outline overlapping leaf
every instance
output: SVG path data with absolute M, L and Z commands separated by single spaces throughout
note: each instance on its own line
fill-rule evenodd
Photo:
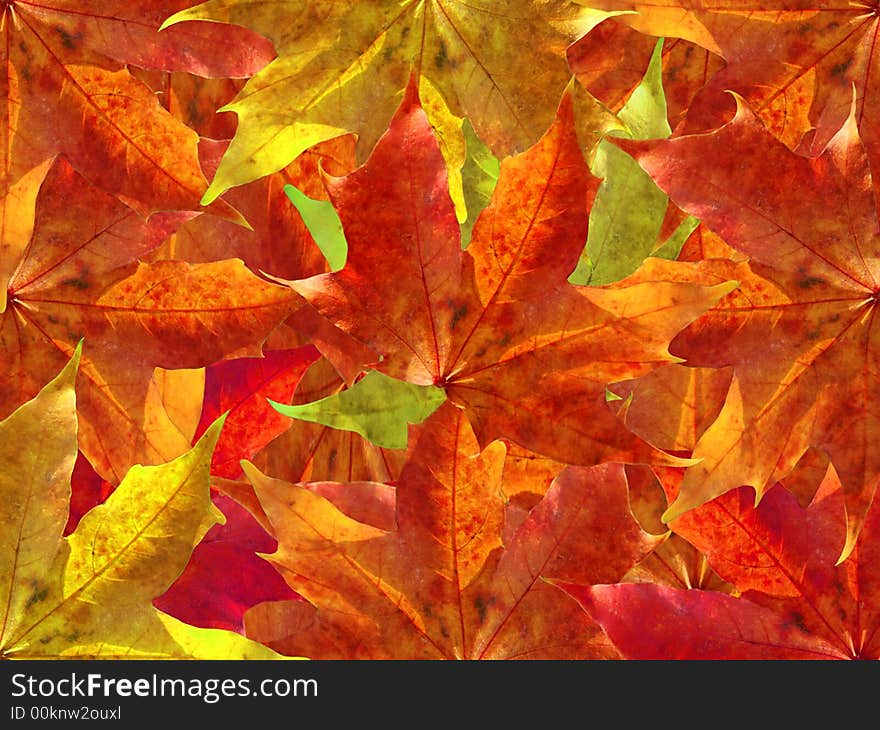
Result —
M 880 633 L 877 574 L 879 510 L 873 505 L 853 553 L 840 565 L 835 565 L 846 535 L 841 485 L 832 467 L 808 509 L 799 506 L 795 497 L 777 484 L 755 508 L 752 490 L 744 487 L 716 499 L 672 522 L 673 528 L 704 552 L 714 568 L 741 591 L 740 599 L 709 591 L 683 590 L 652 585 L 611 585 L 572 590 L 627 658 L 733 659 L 809 659 L 878 658 Z
M 241 358 L 216 363 L 206 369 L 204 399 L 200 421 L 196 431 L 196 439 L 221 415 L 226 414 L 224 430 L 213 453 L 211 474 L 234 479 L 241 474 L 240 460 L 253 458 L 255 454 L 290 427 L 290 421 L 276 412 L 267 399 L 283 401 L 290 399 L 309 365 L 318 360 L 319 354 L 315 348 L 307 347 L 289 350 L 267 350 L 263 357 Z
M 685 240 L 699 222 L 690 217 L 680 224 L 667 242 L 660 236 L 666 218 L 668 199 L 631 157 L 607 140 L 599 144 L 591 165 L 591 172 L 603 179 L 590 214 L 590 226 L 586 245 L 575 270 L 569 278 L 570 283 L 598 286 L 623 279 L 637 269 L 648 255 L 652 254 L 674 259 Z M 627 128 L 623 135 L 631 139 L 667 138 L 671 132 L 667 119 L 667 107 L 661 75 L 662 41 L 657 43 L 643 79 L 617 115 Z
M 655 48 L 656 39 L 632 29 L 626 23 L 636 20 L 635 16 L 624 14 L 603 21 L 566 51 L 568 63 L 580 82 L 598 99 L 614 111 L 618 111 L 641 82 Z M 694 98 L 710 78 L 725 66 L 721 57 L 680 38 L 671 37 L 665 40 L 662 53 L 664 84 L 668 105 L 668 120 L 672 129 L 676 129 L 684 120 Z
M 340 430 L 316 423 L 286 419 L 288 424 L 285 432 L 259 452 L 253 460 L 256 466 L 271 476 L 294 483 L 301 482 L 352 482 L 356 481 L 393 482 L 397 479 L 405 456 L 404 451 L 384 449 L 371 443 L 353 431 Z M 345 393 L 346 384 L 328 360 L 322 358 L 309 369 L 298 386 L 292 400 L 293 404 L 308 404 Z M 253 492 L 248 485 L 247 493 Z
M 222 35 L 209 24 L 198 24 L 164 36 L 157 32 L 162 19 L 187 3 L 180 0 L 157 0 L 84 2 L 64 0 L 36 3 L 24 0 L 3 3 L 0 13 L 3 106 L 0 116 L 0 164 L 2 194 L 32 168 L 63 152 L 89 179 L 111 193 L 118 194 L 139 211 L 197 208 L 207 184 L 198 166 L 195 134 L 160 107 L 154 95 L 125 69 L 125 64 L 170 70 L 185 69 L 208 75 L 250 75 L 271 57 L 266 42 L 241 28 Z M 221 202 L 212 209 L 234 218 L 234 212 Z
M 751 264 L 717 260 L 700 264 L 700 277 L 737 278 L 742 286 L 676 340 L 672 349 L 693 365 L 734 366 L 735 379 L 719 417 L 698 441 L 693 454 L 703 461 L 689 470 L 681 494 L 666 516 L 673 517 L 732 488 L 750 484 L 760 493 L 790 472 L 806 449 L 813 445 L 827 452 L 839 472 L 846 493 L 849 533 L 845 555 L 851 548 L 880 480 L 880 461 L 873 445 L 878 425 L 877 330 L 875 320 L 878 286 L 878 221 L 868 164 L 852 116 L 819 157 L 801 158 L 784 147 L 742 104 L 735 119 L 717 132 L 669 141 L 626 143 L 661 188 L 683 209 L 701 218 L 731 245 L 751 257 Z
M 573 601 L 544 581 L 553 577 L 587 585 L 624 572 L 657 542 L 638 527 L 629 510 L 624 474 L 620 465 L 564 470 L 509 538 L 501 542 L 505 527 L 505 493 L 517 488 L 502 481 L 505 447 L 497 441 L 475 457 L 476 441 L 462 412 L 447 403 L 428 420 L 396 486 L 396 529 L 368 524 L 347 514 L 348 510 L 305 488 L 271 479 L 251 467 L 245 469 L 278 538 L 279 550 L 268 557 L 294 589 L 310 602 L 267 603 L 250 610 L 244 619 L 248 635 L 285 653 L 327 658 L 612 658 L 616 653 Z M 361 485 L 382 493 L 382 485 Z
M 567 463 L 591 464 L 605 458 L 663 458 L 623 429 L 605 405 L 605 383 L 640 375 L 672 359 L 665 348 L 670 337 L 734 285 L 706 287 L 657 281 L 613 290 L 570 286 L 565 279 L 575 267 L 586 237 L 588 207 L 596 185 L 582 157 L 574 128 L 571 98 L 564 97 L 556 123 L 528 153 L 505 160 L 492 200 L 476 223 L 468 250 L 460 250 L 458 226 L 446 188 L 446 173 L 439 151 L 412 85 L 386 136 L 378 144 L 367 164 L 347 177 L 328 180 L 328 190 L 341 218 L 349 245 L 348 262 L 342 271 L 289 283 L 331 321 L 384 356 L 377 370 L 412 383 L 443 386 L 449 398 L 464 407 L 482 446 L 500 436 Z
M 116 484 L 133 463 L 162 463 L 188 450 L 199 418 L 204 374 L 183 370 L 203 367 L 234 351 L 257 354 L 268 332 L 296 306 L 289 290 L 256 278 L 237 260 L 197 265 L 169 261 L 141 264 L 136 262 L 158 244 L 186 214 L 154 214 L 147 222 L 117 200 L 88 184 L 60 157 L 47 172 L 37 197 L 34 229 L 8 282 L 2 282 L 10 300 L 0 318 L 0 344 L 5 354 L 0 365 L 0 416 L 5 416 L 39 390 L 63 364 L 83 336 L 90 342 L 78 379 L 81 450 L 103 477 Z
M 728 0 L 698 0 L 694 3 L 671 0 L 649 3 L 609 0 L 577 0 L 583 4 L 602 10 L 636 10 L 638 14 L 617 19 L 651 35 L 682 37 L 724 57 L 726 67 L 711 77 L 688 111 L 688 127 L 694 131 L 715 127 L 733 115 L 733 102 L 724 99 L 726 90 L 733 90 L 744 96 L 773 132 L 793 148 L 804 142 L 805 148 L 821 152 L 847 118 L 855 89 L 857 101 L 856 119 L 874 169 L 880 167 L 877 118 L 880 111 L 880 81 L 877 44 L 878 18 L 875 5 L 870 2 L 795 0 L 743 2 Z
M 3 564 L 0 599 L 3 610 L 0 626 L 0 657 L 15 658 L 274 658 L 273 652 L 234 633 L 190 627 L 153 608 L 149 601 L 166 589 L 184 567 L 193 548 L 211 526 L 222 519 L 209 500 L 209 458 L 223 421 L 216 422 L 192 451 L 165 465 L 133 468 L 107 502 L 85 514 L 72 534 L 62 539 L 70 496 L 70 478 L 77 452 L 74 382 L 79 356 L 78 348 L 68 366 L 35 397 L 0 423 L 2 507 L 0 511 L 0 560 Z
M 218 494 L 213 497 L 213 505 L 224 515 L 225 521 L 214 525 L 195 548 L 185 569 L 166 592 L 154 600 L 153 605 L 160 610 L 193 626 L 228 630 L 243 633 L 243 616 L 248 609 L 264 601 L 293 600 L 296 596 L 273 567 L 258 556 L 257 552 L 268 552 L 276 549 L 276 542 L 246 510 L 228 497 Z
M 298 212 L 282 190 L 291 183 L 313 198 L 326 198 L 319 171 L 344 175 L 354 167 L 353 138 L 347 136 L 329 141 L 310 150 L 282 171 L 229 192 L 226 197 L 252 225 L 249 229 L 215 216 L 202 215 L 186 221 L 160 246 L 151 253 L 151 261 L 170 259 L 196 264 L 239 258 L 253 271 L 289 278 L 300 278 L 327 271 L 327 263 Z M 377 355 L 362 344 L 344 335 L 296 296 L 299 306 L 291 306 L 288 329 L 269 345 L 274 349 L 289 349 L 313 344 L 329 357 L 349 382 L 355 379 L 365 364 L 374 361 Z M 216 170 L 227 143 L 203 140 L 200 146 L 201 163 L 206 170 Z
M 243 25 L 273 40 L 279 57 L 253 78 L 229 108 L 239 114 L 240 128 L 205 198 L 209 201 L 227 189 L 279 170 L 310 146 L 348 131 L 358 134 L 359 156 L 364 159 L 385 130 L 414 68 L 423 94 L 434 88 L 452 115 L 467 116 L 480 136 L 498 156 L 521 150 L 534 143 L 552 121 L 559 96 L 570 78 L 564 57 L 565 48 L 605 16 L 563 0 L 516 0 L 500 3 L 492 0 L 464 3 L 436 0 L 427 3 L 385 0 L 351 3 L 278 1 L 268 4 L 254 0 L 212 0 L 172 16 L 165 26 L 189 20 L 206 20 Z M 447 121 L 444 136 L 461 136 L 461 131 Z M 431 119 L 442 127 L 442 118 Z

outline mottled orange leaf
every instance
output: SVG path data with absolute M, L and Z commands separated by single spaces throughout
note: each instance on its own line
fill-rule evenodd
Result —
M 726 62 L 725 68 L 712 76 L 688 110 L 688 130 L 700 131 L 718 126 L 734 114 L 734 104 L 725 92 L 730 89 L 744 96 L 767 126 L 792 149 L 803 143 L 815 153 L 823 150 L 847 118 L 855 90 L 857 123 L 874 169 L 880 165 L 880 129 L 876 121 L 880 112 L 880 49 L 877 45 L 878 15 L 872 2 L 797 0 L 735 0 L 662 0 L 645 4 L 639 0 L 577 0 L 582 4 L 602 10 L 636 10 L 638 15 L 619 16 L 618 20 L 651 35 L 684 38 L 721 55 Z
M 289 283 L 334 323 L 384 356 L 377 369 L 399 379 L 445 387 L 448 397 L 465 409 L 482 446 L 502 437 L 549 457 L 585 465 L 606 458 L 638 459 L 665 458 L 623 429 L 605 403 L 605 384 L 641 375 L 672 359 L 665 348 L 669 338 L 731 288 L 732 284 L 709 287 L 654 282 L 615 290 L 571 286 L 566 279 L 576 265 L 586 238 L 587 215 L 596 184 L 582 157 L 574 128 L 571 98 L 565 95 L 555 124 L 530 151 L 504 161 L 492 200 L 476 222 L 468 250 L 460 250 L 458 225 L 447 189 L 445 165 L 412 85 L 407 97 L 367 163 L 349 176 L 328 180 L 328 190 L 341 218 L 349 246 L 348 262 L 341 271 Z
M 587 90 L 614 111 L 618 112 L 630 95 L 642 81 L 656 44 L 656 39 L 636 31 L 624 24 L 628 16 L 622 16 L 623 24 L 613 17 L 602 22 L 567 50 L 567 57 L 570 68 Z M 694 97 L 714 74 L 724 67 L 723 60 L 718 56 L 680 38 L 667 38 L 664 43 L 662 52 L 663 84 L 670 127 L 674 130 L 684 120 Z
M 252 271 L 287 278 L 303 278 L 330 270 L 327 263 L 296 210 L 283 191 L 284 185 L 291 184 L 315 198 L 327 198 L 320 174 L 345 174 L 354 168 L 354 139 L 350 136 L 344 136 L 319 145 L 303 154 L 282 171 L 229 192 L 225 198 L 251 223 L 251 228 L 245 228 L 216 216 L 202 215 L 185 222 L 160 246 L 151 253 L 151 260 L 173 259 L 193 263 L 205 263 L 240 257 Z M 288 337 L 280 336 L 270 346 L 277 350 L 314 344 L 330 360 L 350 383 L 365 366 L 378 358 L 375 352 L 347 335 L 320 316 L 300 299 L 300 306 L 291 308 Z M 200 145 L 201 163 L 209 175 L 215 170 L 228 143 L 203 140 Z
M 191 266 L 181 262 L 136 263 L 189 214 L 154 214 L 147 222 L 114 198 L 90 186 L 60 157 L 48 172 L 38 195 L 33 233 L 7 286 L 8 306 L 0 318 L 0 344 L 5 354 L 0 367 L 0 413 L 3 417 L 34 394 L 69 357 L 82 337 L 87 342 L 78 378 L 79 434 L 82 451 L 103 478 L 117 484 L 132 463 L 162 463 L 189 449 L 201 405 L 204 376 L 181 368 L 201 368 L 232 351 L 247 350 L 256 355 L 266 334 L 291 311 L 293 298 L 287 289 L 255 278 L 238 260 Z M 176 369 L 172 372 L 155 371 L 156 367 Z
M 846 493 L 849 534 L 844 555 L 850 551 L 880 479 L 880 454 L 874 446 L 878 430 L 878 331 L 874 321 L 880 285 L 880 239 L 870 171 L 852 115 L 820 156 L 806 159 L 787 150 L 742 103 L 735 119 L 717 132 L 659 142 L 623 143 L 679 207 L 700 218 L 732 246 L 752 258 L 750 264 L 718 260 L 704 262 L 701 275 L 740 280 L 740 287 L 675 340 L 671 349 L 695 366 L 734 366 L 735 378 L 720 414 L 695 445 L 694 456 L 703 460 L 688 471 L 680 495 L 666 516 L 670 519 L 732 488 L 751 484 L 759 494 L 786 475 L 810 445 L 824 450 L 836 466 Z
M 557 579 L 589 584 L 621 575 L 657 542 L 640 530 L 629 509 L 623 467 L 609 465 L 564 470 L 510 538 L 502 541 L 505 509 L 503 472 L 505 447 L 496 441 L 475 457 L 477 442 L 462 412 L 446 403 L 427 422 L 396 486 L 396 529 L 384 529 L 352 519 L 330 501 L 303 487 L 268 478 L 252 467 L 245 469 L 279 540 L 279 550 L 268 557 L 292 587 L 310 603 L 268 603 L 252 609 L 245 617 L 246 634 L 285 653 L 304 653 L 317 658 L 611 658 L 617 655 L 577 605 L 545 580 Z
M 196 209 L 207 185 L 196 159 L 196 135 L 161 108 L 152 92 L 130 75 L 125 64 L 170 70 L 176 68 L 204 74 L 250 75 L 271 58 L 271 48 L 263 39 L 239 28 L 221 36 L 215 27 L 203 23 L 169 34 L 157 33 L 163 18 L 188 4 L 185 0 L 156 0 L 83 2 L 79 0 L 52 0 L 40 3 L 16 0 L 0 7 L 0 62 L 4 66 L 1 85 L 5 102 L 0 113 L 0 162 L 4 189 L 19 180 L 28 170 L 59 153 L 67 155 L 72 164 L 96 184 L 121 197 L 142 213 L 166 209 Z M 211 209 L 234 219 L 234 212 L 223 202 Z
M 799 506 L 796 497 L 777 484 L 755 508 L 753 489 L 745 487 L 722 496 L 674 520 L 671 527 L 700 549 L 717 572 L 737 587 L 742 598 L 724 598 L 711 591 L 660 590 L 652 586 L 605 586 L 579 591 L 578 596 L 624 654 L 632 658 L 747 658 L 811 658 L 797 653 L 806 650 L 821 658 L 879 658 L 880 646 L 880 594 L 877 569 L 880 540 L 880 510 L 872 506 L 854 550 L 842 564 L 835 565 L 846 536 L 842 487 L 832 466 L 808 509 Z M 674 495 L 675 481 L 666 482 Z

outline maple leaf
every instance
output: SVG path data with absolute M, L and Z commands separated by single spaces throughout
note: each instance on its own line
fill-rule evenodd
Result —
M 248 512 L 229 497 L 215 493 L 212 499 L 214 506 L 223 513 L 226 521 L 214 525 L 195 548 L 184 570 L 167 591 L 152 602 L 156 608 L 192 626 L 221 629 L 243 633 L 243 615 L 249 608 L 262 602 L 296 599 L 296 595 L 273 568 L 264 560 L 257 556 L 258 551 L 266 552 L 275 550 L 277 543 Z
M 293 185 L 312 198 L 320 200 L 327 198 L 318 170 L 334 174 L 345 174 L 354 168 L 354 141 L 349 135 L 319 145 L 303 154 L 282 171 L 229 192 L 225 197 L 252 225 L 248 229 L 216 216 L 202 215 L 186 221 L 149 256 L 151 261 L 176 260 L 191 263 L 207 263 L 239 258 L 253 271 L 288 278 L 300 278 L 327 271 L 327 263 L 298 211 L 288 200 L 283 191 L 287 185 Z M 294 297 L 288 322 L 287 336 L 279 336 L 269 346 L 273 349 L 289 349 L 313 344 L 330 359 L 349 382 L 354 380 L 366 364 L 376 360 L 376 353 L 334 327 L 298 297 Z M 225 142 L 201 140 L 200 159 L 205 170 L 215 170 L 227 146 Z
M 154 95 L 125 69 L 126 64 L 170 70 L 176 68 L 217 75 L 250 75 L 269 59 L 271 47 L 262 39 L 242 29 L 231 30 L 220 44 L 218 31 L 207 24 L 198 24 L 169 36 L 157 33 L 161 19 L 187 3 L 183 0 L 156 0 L 84 2 L 64 0 L 36 3 L 25 0 L 4 1 L 0 13 L 4 103 L 0 125 L 0 164 L 4 187 L 19 180 L 29 170 L 61 152 L 94 183 L 119 196 L 144 214 L 155 210 L 196 208 L 206 185 L 196 157 L 196 135 L 159 106 Z M 222 202 L 211 210 L 235 219 L 235 212 Z
M 641 82 L 655 49 L 656 40 L 629 27 L 626 22 L 637 22 L 634 16 L 626 14 L 604 20 L 567 50 L 567 60 L 572 71 L 587 90 L 614 112 L 619 111 Z M 674 130 L 683 122 L 690 109 L 693 99 L 711 77 L 724 68 L 724 62 L 719 56 L 682 39 L 673 37 L 665 39 L 661 56 L 670 127 Z
M 649 35 L 682 37 L 722 56 L 726 62 L 724 69 L 711 76 L 688 110 L 688 130 L 694 132 L 716 127 L 729 119 L 735 109 L 724 91 L 733 90 L 744 96 L 758 115 L 779 138 L 793 149 L 801 143 L 815 154 L 824 149 L 848 116 L 855 88 L 857 102 L 856 118 L 874 170 L 880 165 L 878 128 L 874 121 L 880 109 L 880 80 L 875 39 L 878 32 L 878 17 L 874 3 L 839 0 L 828 2 L 778 0 L 742 3 L 729 0 L 663 0 L 651 3 L 623 0 L 576 0 L 585 5 L 607 11 L 637 10 L 639 14 L 615 19 Z
M 160 243 L 186 214 L 155 214 L 146 222 L 121 202 L 88 184 L 60 157 L 47 172 L 35 204 L 35 222 L 30 240 L 20 246 L 15 271 L 1 288 L 8 293 L 8 305 L 0 316 L 0 345 L 6 354 L 0 366 L 0 418 L 34 395 L 71 354 L 77 342 L 85 335 L 90 343 L 79 373 L 80 447 L 101 476 L 116 484 L 133 463 L 162 463 L 188 450 L 201 408 L 204 374 L 187 370 L 210 364 L 232 351 L 249 350 L 256 355 L 266 334 L 296 306 L 287 289 L 261 280 L 250 274 L 239 260 L 192 266 L 172 261 L 137 264 L 137 260 Z
M 605 16 L 562 0 L 518 0 L 502 3 L 485 0 L 465 4 L 444 1 L 400 3 L 396 0 L 345 3 L 280 1 L 269 4 L 248 0 L 213 0 L 170 16 L 163 27 L 193 19 L 237 24 L 253 29 L 273 41 L 279 57 L 254 77 L 227 110 L 235 111 L 240 119 L 237 134 L 204 199 L 208 203 L 225 190 L 281 169 L 308 147 L 348 131 L 358 134 L 359 159 L 364 159 L 384 131 L 415 68 L 423 96 L 433 87 L 452 115 L 467 116 L 480 136 L 498 157 L 527 148 L 546 130 L 553 118 L 558 99 L 570 78 L 564 56 L 565 48 Z M 432 118 L 447 138 L 462 135 L 451 119 Z
M 427 421 L 396 486 L 396 530 L 368 524 L 346 514 L 346 509 L 305 488 L 268 478 L 249 465 L 245 469 L 279 540 L 278 552 L 266 557 L 277 567 L 292 588 L 310 602 L 266 603 L 245 614 L 246 634 L 285 653 L 306 653 L 317 658 L 599 658 L 616 656 L 577 605 L 544 580 L 553 577 L 588 584 L 622 573 L 657 543 L 640 530 L 629 510 L 623 467 L 611 465 L 566 469 L 554 482 L 511 537 L 503 543 L 506 484 L 502 481 L 505 447 L 496 441 L 476 457 L 477 444 L 463 413 L 447 403 Z M 380 494 L 388 487 L 372 485 Z
M 841 485 L 831 466 L 808 508 L 802 508 L 793 494 L 776 484 L 755 508 L 752 488 L 744 487 L 721 496 L 672 522 L 672 528 L 703 552 L 715 570 L 738 588 L 741 598 L 725 597 L 711 591 L 684 591 L 645 585 L 631 586 L 609 585 L 574 590 L 590 614 L 600 623 L 625 656 L 632 658 L 748 659 L 769 658 L 880 658 L 880 595 L 876 564 L 880 543 L 880 510 L 873 504 L 854 550 L 842 564 L 836 564 L 847 530 Z M 678 488 L 675 479 L 663 480 L 671 497 Z
M 703 262 L 701 277 L 737 278 L 742 286 L 675 340 L 671 347 L 692 365 L 717 367 L 734 365 L 735 378 L 720 414 L 695 445 L 694 456 L 703 460 L 688 472 L 678 499 L 666 514 L 668 520 L 732 488 L 750 484 L 760 494 L 786 475 L 810 445 L 826 451 L 844 482 L 849 528 L 844 556 L 851 548 L 880 479 L 880 458 L 873 444 L 877 420 L 877 358 L 875 314 L 878 294 L 878 222 L 869 168 L 852 115 L 818 158 L 805 158 L 794 154 L 781 144 L 741 102 L 735 119 L 715 133 L 654 142 L 621 141 L 678 206 L 696 216 L 732 246 L 750 257 L 750 264 L 718 260 Z
M 70 495 L 70 478 L 77 452 L 74 381 L 79 360 L 79 347 L 68 365 L 34 398 L 1 422 L 0 491 L 3 495 L 0 513 L 0 557 L 3 579 L 0 583 L 0 605 L 4 606 L 0 630 L 0 655 L 4 658 L 273 658 L 275 653 L 234 633 L 194 628 L 154 609 L 149 602 L 176 578 L 204 533 L 223 517 L 212 507 L 209 497 L 209 458 L 223 421 L 216 422 L 194 449 L 170 463 L 152 467 L 134 467 L 106 502 L 83 516 L 73 534 L 62 538 Z
M 588 205 L 598 181 L 591 176 L 581 154 L 574 126 L 571 96 L 565 95 L 556 122 L 542 139 L 525 154 L 505 160 L 491 202 L 476 222 L 468 250 L 461 251 L 458 225 L 447 190 L 443 161 L 412 84 L 387 134 L 379 141 L 366 165 L 346 177 L 327 180 L 328 191 L 342 221 L 349 247 L 347 265 L 340 271 L 288 283 L 331 321 L 384 356 L 376 371 L 417 384 L 442 386 L 451 400 L 464 407 L 482 446 L 501 436 L 548 457 L 587 465 L 605 459 L 666 458 L 624 430 L 605 405 L 605 383 L 635 377 L 671 360 L 665 344 L 682 327 L 734 286 L 730 283 L 708 288 L 657 281 L 614 290 L 571 286 L 565 279 L 575 267 L 586 238 Z
M 319 354 L 313 346 L 289 350 L 267 350 L 260 358 L 241 358 L 215 363 L 206 369 L 204 402 L 200 421 L 194 437 L 198 439 L 221 414 L 226 414 L 224 429 L 213 453 L 211 474 L 234 479 L 241 474 L 240 460 L 251 458 L 271 441 L 289 428 L 290 421 L 277 413 L 266 399 L 286 400 L 291 397 L 307 367 L 318 359 Z

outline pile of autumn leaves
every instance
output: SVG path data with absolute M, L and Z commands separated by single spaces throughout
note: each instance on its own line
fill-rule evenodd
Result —
M 755 2 L 755 7 L 536 0 L 467 3 L 214 0 L 188 10 L 186 0 L 86 3 L 2 4 L 7 66 L 0 274 L 6 282 L 0 326 L 0 651 L 3 657 L 384 658 L 876 658 L 880 653 L 880 451 L 871 447 L 880 420 L 879 223 L 869 161 L 874 159 L 871 57 L 878 18 L 868 6 L 790 10 Z

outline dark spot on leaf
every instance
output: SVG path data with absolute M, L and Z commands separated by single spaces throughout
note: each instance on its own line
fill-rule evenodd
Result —
M 486 620 L 488 610 L 495 602 L 495 598 L 491 596 L 487 600 L 482 596 L 477 596 L 474 601 L 474 605 L 479 615 L 479 620 L 481 624 Z
M 68 49 L 74 49 L 76 46 L 76 42 L 80 38 L 72 35 L 62 28 L 57 26 L 55 29 L 59 35 L 64 46 Z
M 809 630 L 804 621 L 803 615 L 795 611 L 791 615 L 792 623 L 805 632 L 809 634 Z
M 90 288 L 91 284 L 89 280 L 89 272 L 88 268 L 84 268 L 80 271 L 78 276 L 66 278 L 61 283 L 62 286 L 70 286 L 80 290 L 86 290 Z
M 802 279 L 798 282 L 798 286 L 803 289 L 810 289 L 814 286 L 824 284 L 826 283 L 824 279 L 807 275 Z
M 203 120 L 203 116 L 198 106 L 196 98 L 192 97 L 187 106 L 189 121 L 195 123 L 201 123 Z
M 34 605 L 45 600 L 48 594 L 48 588 L 41 588 L 43 589 L 36 590 L 29 598 L 26 604 L 25 608 L 28 609 Z
M 468 310 L 467 305 L 463 304 L 454 309 L 451 324 L 451 328 L 454 329 L 459 321 L 467 314 Z
M 438 51 L 435 56 L 434 60 L 437 67 L 441 69 L 448 65 L 450 60 L 447 55 L 446 47 L 444 42 L 441 42 Z
M 487 606 L 483 598 L 478 596 L 474 601 L 474 605 L 479 615 L 480 624 L 481 623 L 485 622 L 487 610 Z
M 848 69 L 852 62 L 852 58 L 849 58 L 844 61 L 833 66 L 830 73 L 834 76 L 842 76 Z

